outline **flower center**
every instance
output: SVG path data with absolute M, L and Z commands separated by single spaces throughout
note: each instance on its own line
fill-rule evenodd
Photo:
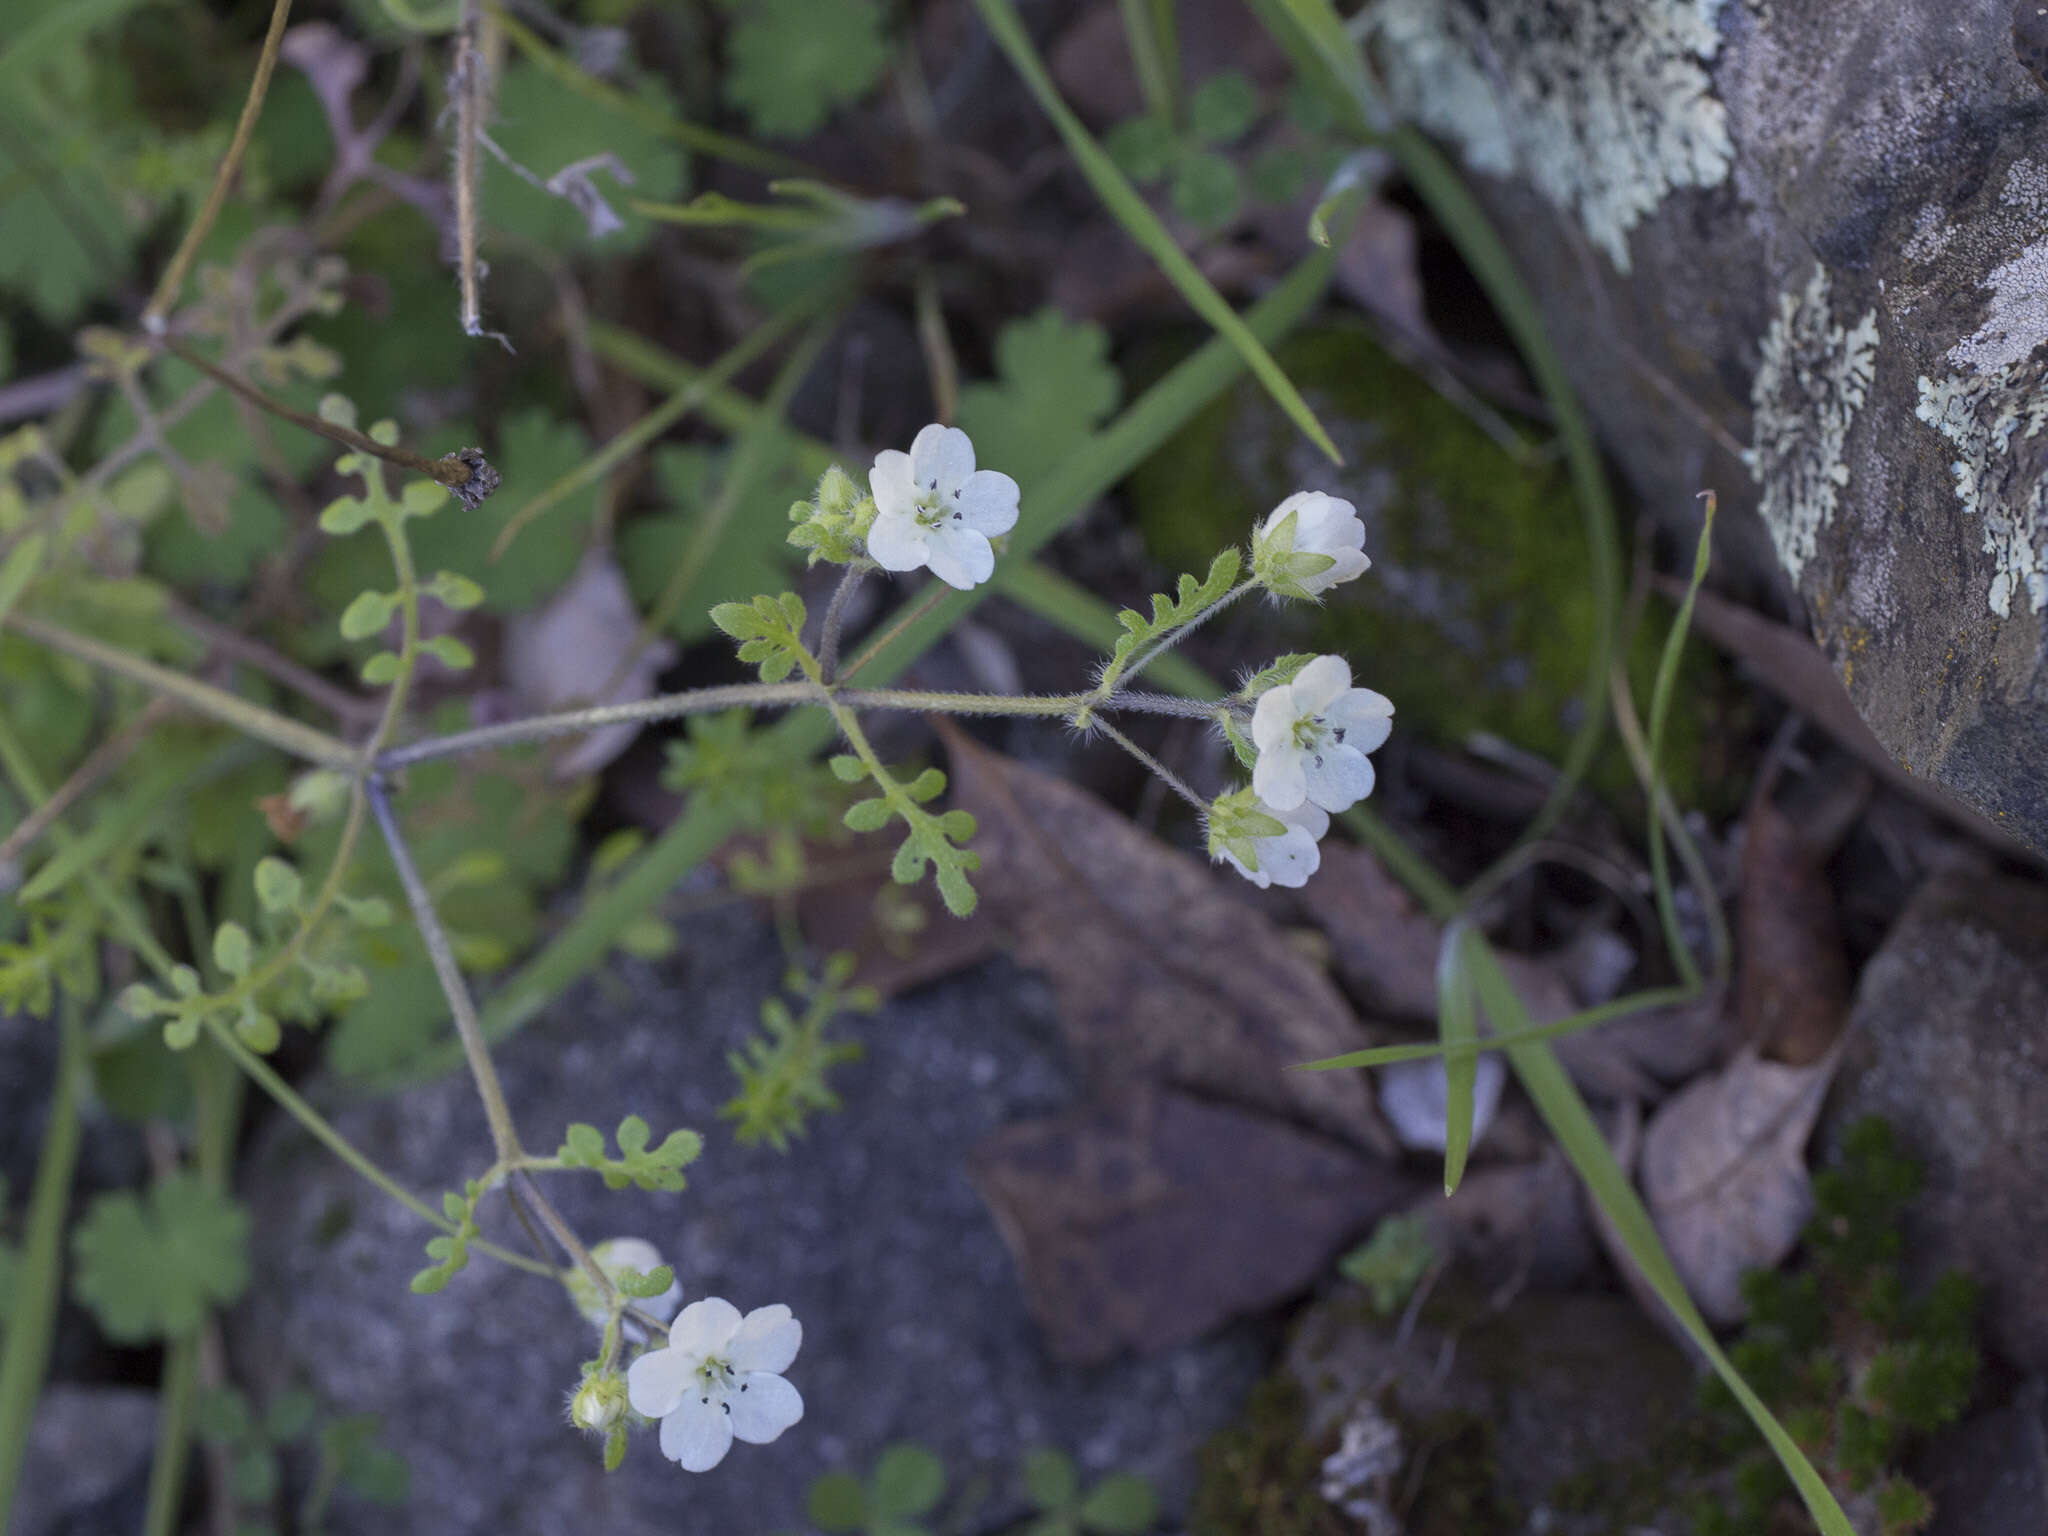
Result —
M 943 496 L 938 489 L 938 481 L 934 479 L 926 485 L 918 487 L 914 503 L 914 519 L 920 527 L 929 530 L 937 528 L 949 519 L 956 522 L 961 520 L 962 513 L 948 504 L 957 497 L 957 490 L 952 497 Z
M 725 1399 L 734 1392 L 744 1392 L 747 1388 L 728 1361 L 714 1357 L 705 1357 L 696 1369 L 697 1387 L 702 1403 L 718 1403 L 728 1415 L 732 1411 Z

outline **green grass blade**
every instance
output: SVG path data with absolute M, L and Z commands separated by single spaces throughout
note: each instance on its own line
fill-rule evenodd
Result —
M 68 1000 L 58 1008 L 60 1042 L 58 1063 L 28 1211 L 10 1310 L 4 1333 L 0 1333 L 0 1532 L 5 1530 L 54 1338 L 61 1287 L 62 1241 L 80 1139 L 78 1104 L 86 1062 L 85 1041 L 76 1006 Z
M 1157 10 L 1153 0 L 1118 0 L 1127 45 L 1148 109 L 1170 125 L 1175 119 L 1175 81 L 1154 24 Z
M 1682 653 L 1699 590 L 1710 564 L 1712 531 L 1718 498 L 1710 491 L 1705 495 L 1706 511 L 1687 590 L 1663 647 L 1653 689 L 1647 747 L 1649 774 L 1648 836 L 1656 903 L 1667 947 L 1684 982 L 1691 987 L 1701 986 L 1701 977 L 1679 923 L 1663 830 L 1664 791 L 1661 747 Z M 1702 900 L 1712 901 L 1715 896 L 1710 887 L 1701 889 Z
M 1582 716 L 1550 795 L 1505 860 L 1550 830 L 1574 794 L 1599 745 L 1607 719 L 1606 681 L 1613 654 L 1620 606 L 1621 568 L 1613 505 L 1594 437 L 1534 300 L 1493 226 L 1451 163 L 1422 134 L 1405 127 L 1392 132 L 1387 141 L 1411 183 L 1449 235 L 1515 341 L 1555 421 L 1582 516 L 1595 606 L 1595 640 L 1589 655 L 1581 700 Z
M 1447 1197 L 1457 1191 L 1469 1154 L 1473 1128 L 1477 1056 L 1471 1048 L 1477 1038 L 1476 995 L 1468 953 L 1477 936 L 1464 922 L 1454 922 L 1445 929 L 1439 947 L 1437 978 L 1439 1033 L 1446 1087 L 1444 1189 Z
M 33 580 L 40 565 L 47 543 L 46 535 L 37 531 L 22 538 L 9 553 L 4 563 L 0 565 L 0 624 L 4 624 L 5 619 Z
M 1154 260 L 1195 311 L 1240 353 L 1248 367 L 1302 432 L 1335 463 L 1343 463 L 1341 455 L 1304 400 L 1261 341 L 1179 247 L 1166 227 L 1065 103 L 1010 0 L 974 0 L 986 24 L 1060 134 L 1081 171 L 1109 212 Z
M 1516 1044 L 1554 1040 L 1654 1008 L 1679 1005 L 1695 1001 L 1699 994 L 1688 988 L 1672 987 L 1642 991 L 1544 1024 L 1508 1031 L 1500 1031 L 1463 1048 L 1462 1054 L 1470 1055 Z M 1328 1070 L 1382 1066 L 1409 1061 L 1451 1056 L 1452 1052 L 1441 1040 L 1365 1049 L 1292 1066 L 1288 1070 Z
M 601 478 L 699 408 L 708 408 L 710 398 L 734 377 L 792 333 L 823 304 L 808 301 L 787 307 L 763 321 L 706 369 L 692 369 L 664 384 L 672 392 L 667 400 L 625 428 L 583 462 L 553 482 L 508 517 L 492 545 L 491 558 L 496 561 L 526 526 L 584 487 Z M 595 348 L 610 361 L 617 361 L 601 348 Z M 638 341 L 629 332 L 611 332 Z M 728 423 L 729 430 L 743 430 Z
M 1452 163 L 1423 135 L 1407 125 L 1377 132 L 1386 119 L 1385 104 L 1330 0 L 1256 0 L 1254 9 L 1282 47 L 1298 60 L 1311 54 L 1327 82 L 1395 156 L 1409 182 L 1447 234 L 1512 337 L 1555 421 L 1582 516 L 1595 606 L 1595 642 L 1590 651 L 1581 696 L 1582 720 L 1567 750 L 1557 781 L 1533 820 L 1495 869 L 1549 831 L 1571 799 L 1597 751 L 1606 724 L 1608 673 L 1615 647 L 1620 607 L 1621 565 L 1613 504 L 1594 437 L 1534 299 L 1493 225 Z M 1472 885 L 1486 887 L 1496 870 L 1487 870 Z
M 809 176 L 812 168 L 786 155 L 760 148 L 745 140 L 678 119 L 593 77 L 552 46 L 495 0 L 485 0 L 492 17 L 515 47 L 569 90 L 635 122 L 648 131 L 711 158 L 778 176 Z
M 568 924 L 492 995 L 481 1011 L 484 1031 L 493 1040 L 514 1032 L 610 952 L 618 933 L 660 901 L 681 878 L 723 844 L 735 829 L 728 815 L 694 806 L 586 904 Z M 1228 386 L 1243 366 L 1241 354 L 1219 337 L 1204 344 L 1040 482 L 1004 558 L 1015 563 L 1031 556 Z M 1307 258 L 1247 314 L 1246 323 L 1261 339 L 1276 340 L 1301 322 L 1322 298 L 1331 274 L 1330 258 L 1320 251 Z M 950 593 L 933 611 L 903 630 L 868 681 L 878 685 L 892 679 L 991 589 L 984 587 L 972 593 Z M 832 740 L 832 725 L 821 710 L 794 714 L 774 727 L 778 750 L 792 755 L 815 753 Z M 459 1055 L 444 1050 L 403 1075 L 377 1084 L 395 1087 L 459 1064 Z
M 1523 1086 L 1590 1193 L 1599 1204 L 1643 1278 L 1702 1352 L 1744 1408 L 1791 1478 L 1823 1536 L 1856 1536 L 1838 1503 L 1798 1445 L 1732 1365 L 1686 1291 L 1637 1192 L 1616 1161 L 1582 1097 L 1547 1044 L 1534 1042 L 1508 1046 L 1509 1057 Z M 1481 1001 L 1494 1025 L 1516 1031 L 1528 1026 L 1528 1014 L 1488 945 L 1477 937 L 1468 959 Z

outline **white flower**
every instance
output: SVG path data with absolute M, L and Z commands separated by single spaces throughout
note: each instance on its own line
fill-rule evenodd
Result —
M 615 1283 L 627 1269 L 646 1275 L 663 1266 L 661 1255 L 652 1243 L 639 1237 L 621 1237 L 602 1241 L 593 1247 L 590 1254 L 602 1272 Z M 563 1271 L 563 1279 L 578 1310 L 595 1328 L 604 1329 L 610 1313 L 605 1298 L 589 1275 L 576 1265 Z M 631 1306 L 664 1322 L 673 1316 L 684 1295 L 680 1282 L 674 1279 L 659 1297 L 632 1300 Z M 623 1324 L 625 1336 L 633 1342 L 643 1342 L 647 1331 L 629 1317 Z
M 1329 815 L 1315 804 L 1307 802 L 1283 813 L 1265 805 L 1259 808 L 1287 825 L 1283 835 L 1252 839 L 1257 869 L 1249 868 L 1225 846 L 1218 849 L 1219 855 L 1262 890 L 1276 884 L 1288 888 L 1301 888 L 1320 865 L 1319 839 L 1328 831 Z
M 1252 784 L 1259 798 L 1277 814 L 1311 802 L 1334 815 L 1371 794 L 1376 774 L 1366 754 L 1384 743 L 1390 733 L 1393 705 L 1385 696 L 1370 690 L 1351 687 L 1351 671 L 1343 658 L 1325 654 L 1306 664 L 1291 683 L 1278 685 L 1258 696 L 1251 729 L 1258 754 Z
M 803 1332 L 788 1306 L 777 1304 L 742 1314 L 730 1303 L 714 1296 L 687 1306 L 673 1324 L 666 1347 L 640 1355 L 627 1369 L 628 1395 L 634 1411 L 659 1423 L 662 1454 L 692 1472 L 708 1471 L 723 1459 L 735 1438 L 754 1444 L 770 1443 L 803 1417 L 802 1396 L 780 1375 L 798 1354 Z
M 924 566 L 953 587 L 964 591 L 991 577 L 994 558 L 990 538 L 1010 531 L 1018 519 L 1019 488 L 1010 475 L 976 468 L 972 444 L 965 432 L 933 423 L 919 431 L 908 453 L 889 449 L 878 454 L 868 477 L 877 512 L 866 538 L 868 554 L 885 570 L 905 572 Z
M 1445 1064 L 1440 1058 L 1397 1063 L 1381 1069 L 1377 1091 L 1381 1107 L 1401 1144 L 1415 1150 L 1443 1152 L 1447 1144 L 1448 1085 Z M 1476 1057 L 1473 1091 L 1473 1116 L 1470 1132 L 1470 1145 L 1476 1146 L 1485 1134 L 1498 1107 L 1507 1071 L 1497 1052 L 1488 1051 Z
M 1254 574 L 1274 590 L 1288 596 L 1315 597 L 1330 587 L 1356 578 L 1372 565 L 1364 552 L 1365 528 L 1351 502 L 1320 492 L 1299 492 L 1283 500 L 1254 532 Z

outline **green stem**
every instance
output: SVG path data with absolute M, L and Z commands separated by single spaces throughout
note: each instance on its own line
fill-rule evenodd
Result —
M 1097 717 L 1091 721 L 1092 728 L 1108 736 L 1185 800 L 1200 814 L 1207 814 L 1209 803 L 1154 757 L 1105 720 Z
M 448 1003 L 476 1090 L 484 1106 L 497 1159 L 509 1168 L 523 1155 L 510 1110 L 483 1037 L 480 1022 L 443 927 L 380 783 L 372 781 L 365 787 L 370 807 L 391 857 L 433 967 Z
M 386 774 L 419 762 L 594 730 L 619 723 L 642 723 L 738 707 L 781 707 L 814 700 L 816 691 L 807 683 L 767 684 L 754 683 L 709 687 L 627 704 L 603 705 L 433 737 L 383 752 L 377 760 L 377 771 Z
M 405 1187 L 363 1153 L 226 1028 L 212 1023 L 208 1033 L 222 1052 L 319 1142 L 365 1181 L 439 1231 L 452 1234 L 456 1225 Z M 513 1267 L 552 1278 L 556 1273 L 550 1266 L 485 1241 L 473 1240 L 471 1247 Z
M 144 1536 L 175 1536 L 191 1447 L 194 1408 L 198 1387 L 200 1348 L 199 1333 L 195 1331 L 173 1339 L 167 1345 L 159 1381 L 157 1434 L 148 1487 L 143 1529 Z
M 1614 650 L 1620 602 L 1621 572 L 1613 506 L 1594 437 L 1558 352 L 1550 340 L 1538 306 L 1499 235 L 1456 169 L 1421 133 L 1403 125 L 1385 138 L 1414 188 L 1451 239 L 1509 331 L 1556 423 L 1581 511 L 1595 611 L 1595 629 L 1580 697 L 1582 716 L 1552 790 L 1518 841 L 1518 846 L 1545 836 L 1569 803 L 1597 750 L 1607 719 L 1607 676 Z
M 234 729 L 297 757 L 326 767 L 347 769 L 355 763 L 356 750 L 337 738 L 233 694 L 137 656 L 99 640 L 17 612 L 6 616 L 5 627 L 44 645 L 131 680 Z
M 0 1345 L 0 1531 L 6 1527 L 52 1347 L 61 1289 L 62 1242 L 80 1136 L 78 1099 L 85 1087 L 86 1047 L 76 1004 L 67 999 L 59 1009 L 59 1057 L 27 1216 L 14 1293 Z

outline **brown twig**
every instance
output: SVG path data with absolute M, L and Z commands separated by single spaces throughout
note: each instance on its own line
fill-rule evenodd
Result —
M 165 317 L 178 299 L 191 266 L 220 213 L 257 122 L 273 74 L 293 0 L 274 0 L 271 18 L 243 110 L 204 204 L 181 242 L 142 315 L 143 329 L 157 335 L 165 329 Z
M 437 459 L 430 459 L 399 446 L 383 444 L 360 432 L 294 409 L 266 395 L 171 335 L 157 338 L 163 348 L 239 398 L 283 420 L 356 451 L 369 454 L 401 468 L 429 477 L 449 490 L 469 510 L 473 510 L 498 487 L 500 477 L 478 448 L 465 448 Z

